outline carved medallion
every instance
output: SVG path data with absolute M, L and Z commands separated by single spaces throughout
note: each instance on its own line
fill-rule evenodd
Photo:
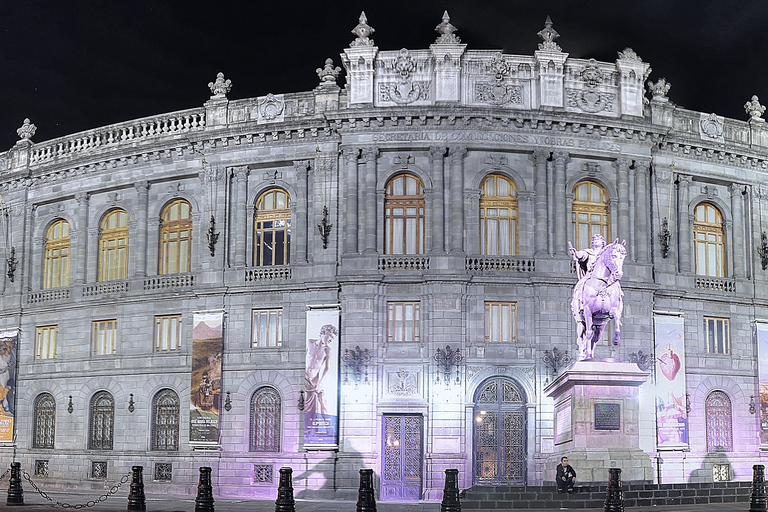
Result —
M 723 137 L 723 118 L 720 117 L 713 113 L 708 115 L 704 114 L 701 114 L 700 127 L 700 133 L 702 138 L 709 137 L 707 138 L 718 139 Z
M 276 97 L 270 92 L 264 99 L 259 102 L 259 112 L 262 118 L 267 121 L 271 121 L 274 120 L 282 115 L 285 107 L 284 101 L 281 99 Z

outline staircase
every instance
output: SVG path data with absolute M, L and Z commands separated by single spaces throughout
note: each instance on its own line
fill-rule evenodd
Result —
M 607 485 L 598 486 L 577 486 L 571 494 L 557 493 L 556 486 L 531 486 L 519 487 L 497 486 L 478 486 L 465 490 L 461 497 L 461 506 L 463 510 L 534 509 L 578 509 L 593 508 L 602 509 L 607 495 Z M 752 481 L 737 482 L 698 483 L 682 484 L 655 484 L 629 483 L 622 486 L 625 507 L 632 507 L 729 503 L 750 501 Z

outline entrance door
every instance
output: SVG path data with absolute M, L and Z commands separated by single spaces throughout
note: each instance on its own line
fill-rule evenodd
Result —
M 401 500 L 410 501 L 419 500 L 421 496 L 422 476 L 422 415 L 383 415 L 382 450 L 383 456 L 381 476 L 381 500 Z
M 475 394 L 474 419 L 474 472 L 475 482 L 479 484 L 511 484 L 524 485 L 526 481 L 526 401 L 524 391 L 512 380 L 500 377 L 494 377 L 482 383 Z

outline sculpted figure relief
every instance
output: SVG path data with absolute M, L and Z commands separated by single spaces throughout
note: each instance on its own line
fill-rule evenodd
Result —
M 620 328 L 623 309 L 623 292 L 620 285 L 620 280 L 623 275 L 623 262 L 627 254 L 625 246 L 626 242 L 619 243 L 617 239 L 608 246 L 600 233 L 592 236 L 591 247 L 583 250 L 576 250 L 569 241 L 569 249 L 573 258 L 577 263 L 577 274 L 579 279 L 574 288 L 571 305 L 573 315 L 577 325 L 577 339 L 579 350 L 578 361 L 594 358 L 594 346 L 601 337 L 609 320 L 613 318 L 615 329 L 613 343 L 617 346 L 620 342 Z

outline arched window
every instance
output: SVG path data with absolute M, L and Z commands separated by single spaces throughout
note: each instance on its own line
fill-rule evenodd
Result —
M 113 446 L 114 424 L 114 401 L 112 395 L 106 391 L 100 391 L 93 396 L 90 403 L 90 419 L 88 449 L 97 450 L 112 450 Z
M 255 266 L 288 265 L 290 261 L 291 221 L 291 214 L 289 206 L 290 197 L 284 190 L 274 189 L 261 194 L 256 202 L 254 225 L 254 254 L 253 261 Z
M 481 187 L 480 210 L 480 226 L 481 254 L 490 256 L 503 255 L 514 255 L 518 254 L 517 191 L 515 185 L 511 180 L 499 175 L 490 175 L 483 182 Z
M 387 183 L 385 191 L 385 232 L 386 236 L 385 247 L 386 254 L 400 255 L 405 254 L 424 254 L 424 208 L 423 183 L 415 176 L 408 174 L 402 174 L 393 178 Z
M 725 277 L 725 254 L 723 220 L 722 215 L 718 209 L 709 203 L 701 203 L 695 207 L 694 217 L 693 232 L 695 250 L 696 268 L 696 274 L 717 277 Z
M 190 272 L 191 266 L 192 226 L 191 206 L 186 200 L 175 200 L 164 208 L 161 215 L 160 252 L 159 274 L 164 275 Z
M 55 401 L 52 395 L 46 393 L 42 393 L 36 397 L 33 405 L 34 427 L 33 425 L 34 434 L 32 448 L 54 449 L 55 429 Z
M 251 420 L 250 451 L 259 452 L 280 452 L 281 423 L 281 401 L 278 392 L 273 388 L 265 386 L 256 390 L 251 399 Z
M 705 403 L 707 446 L 707 451 L 712 452 L 733 451 L 732 413 L 731 402 L 727 395 L 721 391 L 714 391 L 708 395 Z
M 98 265 L 98 281 L 105 281 L 127 279 L 128 253 L 128 214 L 123 210 L 118 209 L 110 211 L 103 219 L 100 228 L 99 258 Z
M 596 182 L 588 181 L 582 181 L 573 188 L 572 219 L 574 232 L 573 237 L 577 249 L 589 248 L 591 244 L 591 239 L 594 234 L 602 234 L 606 240 L 610 240 L 610 215 L 608 199 L 608 195 L 603 187 Z
M 153 400 L 152 405 L 151 450 L 178 451 L 179 447 L 179 420 L 180 402 L 178 396 L 173 390 L 167 389 L 163 389 L 156 394 Z
M 70 227 L 68 222 L 60 219 L 54 222 L 47 230 L 45 241 L 44 272 L 43 288 L 47 289 L 61 287 L 69 285 L 70 245 L 70 239 L 69 237 Z

